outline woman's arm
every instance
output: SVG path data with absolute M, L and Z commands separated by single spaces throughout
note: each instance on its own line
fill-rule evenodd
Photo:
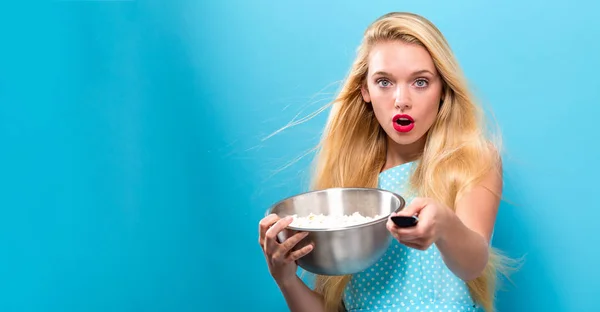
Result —
M 491 170 L 481 183 L 457 201 L 454 214 L 450 211 L 442 234 L 436 243 L 446 264 L 457 276 L 466 281 L 474 279 L 480 276 L 487 265 L 489 252 L 489 246 L 496 218 L 502 191 L 502 169 L 500 164 L 496 170 Z
M 432 244 L 436 244 L 442 255 L 444 262 L 454 274 L 467 282 L 480 276 L 487 265 L 489 252 L 489 244 L 497 214 L 502 188 L 501 166 L 497 170 L 493 170 L 485 177 L 481 183 L 457 201 L 455 211 L 429 198 L 416 198 L 413 202 L 400 212 L 392 215 L 419 216 L 419 221 L 414 228 L 398 228 L 390 219 L 387 224 L 388 229 L 399 242 L 413 248 L 424 250 L 428 249 Z
M 322 296 L 316 292 L 311 290 L 297 275 L 295 278 L 278 284 L 281 291 L 291 312 L 325 312 L 325 307 Z
M 305 232 L 299 232 L 280 243 L 276 236 L 294 221 L 292 217 L 281 218 L 273 213 L 261 219 L 259 223 L 259 244 L 266 258 L 270 274 L 277 284 L 285 298 L 291 312 L 310 312 L 314 311 L 318 312 L 323 311 L 325 306 L 323 300 L 319 294 L 309 289 L 297 275 L 297 266 L 296 261 L 307 254 L 312 251 L 312 245 L 305 246 L 296 251 L 292 251 L 293 247 L 303 238 L 309 233 Z

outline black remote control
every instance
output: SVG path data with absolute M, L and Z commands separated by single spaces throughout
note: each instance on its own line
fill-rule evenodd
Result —
M 415 216 L 392 216 L 391 218 L 394 223 L 399 227 L 404 228 L 408 227 L 412 227 L 416 225 L 419 219 Z

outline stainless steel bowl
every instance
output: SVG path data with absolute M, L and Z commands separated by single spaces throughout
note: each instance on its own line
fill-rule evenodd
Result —
M 322 275 L 345 275 L 360 272 L 375 264 L 383 255 L 390 244 L 392 238 L 386 227 L 387 219 L 392 212 L 399 211 L 405 207 L 405 201 L 401 196 L 385 190 L 368 188 L 332 188 L 328 189 L 304 193 L 287 198 L 273 205 L 267 212 L 276 214 L 281 218 L 295 214 L 299 217 L 307 216 L 311 213 L 337 216 L 350 215 L 357 212 L 364 216 L 372 217 L 376 215 L 381 217 L 362 224 L 343 227 L 317 229 L 301 228 L 289 226 L 277 236 L 281 242 L 299 231 L 309 232 L 308 236 L 296 245 L 294 251 L 313 242 L 314 248 L 310 253 L 297 261 L 298 265 L 307 271 Z

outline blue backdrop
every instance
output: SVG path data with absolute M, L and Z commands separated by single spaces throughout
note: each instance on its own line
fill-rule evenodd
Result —
M 286 311 L 285 303 L 269 275 L 257 241 L 257 223 L 271 203 L 305 189 L 311 153 L 290 166 L 285 166 L 314 147 L 327 114 L 263 140 L 298 115 L 305 116 L 330 100 L 349 67 L 365 26 L 381 14 L 396 10 L 417 12 L 431 19 L 447 36 L 476 92 L 493 111 L 503 131 L 505 143 L 506 202 L 501 208 L 494 244 L 512 256 L 528 255 L 523 267 L 499 295 L 499 311 L 590 311 L 600 309 L 598 253 L 593 244 L 600 215 L 595 197 L 600 157 L 595 126 L 600 92 L 597 4 L 586 1 L 509 1 L 493 5 L 479 1 L 427 2 L 355 1 L 57 1 L 42 3 L 1 4 L 0 17 L 0 140 L 3 149 L 0 155 L 0 311 Z

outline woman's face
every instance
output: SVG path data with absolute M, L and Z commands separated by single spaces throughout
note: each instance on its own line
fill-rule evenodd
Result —
M 369 55 L 366 84 L 362 89 L 362 95 L 365 102 L 371 102 L 377 120 L 392 141 L 399 145 L 410 145 L 420 140 L 428 131 L 436 119 L 440 105 L 443 83 L 427 50 L 423 46 L 396 41 L 377 43 L 372 49 Z

